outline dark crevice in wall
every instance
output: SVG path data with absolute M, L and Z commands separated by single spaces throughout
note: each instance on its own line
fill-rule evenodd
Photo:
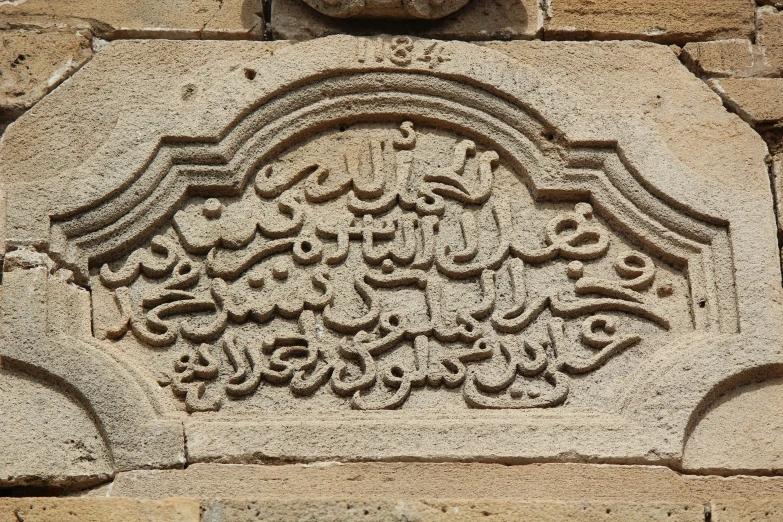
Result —
M 0 498 L 7 497 L 56 497 L 61 496 L 67 492 L 64 488 L 58 487 L 21 486 L 14 486 L 16 487 L 4 488 L 0 488 Z
M 275 0 L 264 0 L 262 6 L 262 11 L 261 15 L 264 23 L 264 27 L 263 40 L 273 40 L 272 35 L 272 2 Z

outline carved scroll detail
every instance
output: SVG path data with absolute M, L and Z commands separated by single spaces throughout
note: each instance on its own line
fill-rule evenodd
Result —
M 662 332 L 671 329 L 672 319 L 664 301 L 674 292 L 669 280 L 656 285 L 659 269 L 651 257 L 634 249 L 617 254 L 610 276 L 592 266 L 603 266 L 613 238 L 585 201 L 551 216 L 534 238 L 519 233 L 508 195 L 495 192 L 500 155 L 469 140 L 455 140 L 445 158 L 418 157 L 421 140 L 411 122 L 404 122 L 390 135 L 373 135 L 324 159 L 295 165 L 287 162 L 264 164 L 239 199 L 210 198 L 177 211 L 170 227 L 116 266 L 103 265 L 94 278 L 112 297 L 115 319 L 102 330 L 110 340 L 129 336 L 153 350 L 184 346 L 169 371 L 171 388 L 189 412 L 215 410 L 226 402 L 254 394 L 261 386 L 288 387 L 296 397 L 325 392 L 344 397 L 357 409 L 401 408 L 417 388 L 460 388 L 466 405 L 479 408 L 532 408 L 558 406 L 568 399 L 572 375 L 591 373 L 644 338 L 632 325 L 643 323 Z M 528 282 L 534 272 L 554 267 L 562 274 L 562 283 L 534 292 Z

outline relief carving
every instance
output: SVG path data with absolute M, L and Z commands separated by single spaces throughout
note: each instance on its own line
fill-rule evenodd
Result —
M 309 6 L 325 15 L 337 18 L 356 18 L 413 19 L 428 19 L 433 20 L 441 18 L 455 12 L 465 6 L 469 0 L 399 0 L 395 2 L 390 2 L 383 0 L 304 0 Z
M 293 398 L 330 394 L 361 410 L 401 408 L 417 389 L 461 394 L 465 406 L 477 408 L 534 408 L 559 406 L 570 397 L 573 379 L 594 372 L 625 351 L 677 328 L 694 328 L 688 312 L 688 282 L 684 274 L 621 240 L 585 201 L 536 206 L 522 181 L 495 151 L 457 135 L 404 121 L 400 124 L 363 124 L 324 132 L 292 147 L 257 169 L 239 197 L 192 197 L 145 247 L 92 271 L 96 308 L 96 334 L 111 340 L 135 339 L 145 353 L 164 354 L 160 380 L 192 412 L 217 410 L 230 402 L 250 398 L 263 387 L 288 388 Z

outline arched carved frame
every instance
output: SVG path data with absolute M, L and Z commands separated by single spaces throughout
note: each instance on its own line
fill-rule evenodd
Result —
M 589 201 L 601 216 L 656 255 L 688 271 L 695 335 L 674 346 L 664 347 L 638 369 L 634 382 L 608 415 L 595 419 L 556 418 L 559 425 L 581 434 L 567 448 L 555 442 L 546 449 L 522 442 L 493 447 L 491 439 L 474 448 L 470 457 L 481 460 L 551 458 L 569 451 L 574 459 L 676 462 L 680 457 L 687 424 L 704 397 L 734 373 L 769 364 L 776 354 L 743 333 L 734 281 L 731 224 L 725 219 L 678 202 L 676 196 L 648 183 L 613 142 L 570 143 L 556 126 L 544 121 L 525 101 L 476 74 L 440 74 L 437 68 L 421 67 L 414 71 L 383 64 L 364 63 L 361 58 L 358 72 L 339 68 L 302 75 L 285 94 L 259 98 L 258 104 L 213 142 L 165 139 L 149 162 L 138 169 L 136 176 L 99 200 L 52 215 L 50 250 L 52 257 L 85 280 L 88 268 L 126 254 L 171 217 L 189 195 L 237 195 L 259 165 L 302 138 L 331 126 L 360 121 L 412 121 L 450 129 L 479 142 L 490 142 L 512 166 L 537 200 Z M 295 458 L 340 457 L 349 454 L 350 426 L 328 455 L 294 441 L 275 446 L 278 455 Z M 438 444 L 417 455 L 415 436 L 383 457 L 410 456 L 425 458 L 468 458 Z M 229 428 L 230 423 L 191 422 L 185 429 L 214 434 Z M 501 421 L 520 426 L 536 425 L 536 416 Z M 464 437 L 482 421 L 464 419 Z M 590 440 L 592 434 L 602 435 L 604 441 L 599 449 Z M 404 423 L 411 419 L 392 414 L 387 422 Z M 113 371 L 92 363 L 93 370 L 113 376 Z M 354 425 L 379 420 L 357 416 Z M 513 77 L 515 71 L 501 71 L 496 78 Z M 639 442 L 627 444 L 626 437 L 635 433 Z M 308 423 L 294 419 L 290 422 L 304 426 Z M 501 418 L 490 412 L 488 419 Z

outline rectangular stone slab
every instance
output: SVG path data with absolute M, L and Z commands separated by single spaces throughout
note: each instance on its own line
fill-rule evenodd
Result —
M 487 499 L 538 502 L 543 501 L 572 503 L 585 501 L 642 503 L 653 502 L 707 505 L 712 501 L 733 502 L 750 499 L 765 501 L 779 499 L 783 491 L 783 477 L 729 477 L 684 475 L 663 467 L 651 466 L 597 465 L 551 463 L 514 466 L 474 463 L 354 463 L 321 462 L 316 464 L 248 465 L 194 464 L 183 470 L 157 470 L 120 472 L 109 486 L 97 488 L 85 495 L 162 499 L 167 497 L 228 498 L 251 500 L 293 500 L 307 496 L 310 500 L 359 498 L 409 501 L 420 499 Z
M 338 36 L 303 43 L 115 42 L 7 130 L 0 143 L 0 177 L 8 197 L 1 356 L 9 368 L 64 387 L 100 424 L 113 469 L 172 467 L 199 461 L 234 462 L 431 459 L 514 463 L 545 461 L 648 463 L 680 466 L 685 442 L 706 405 L 734 385 L 767 375 L 782 363 L 780 273 L 765 144 L 664 46 L 640 43 L 493 43 L 483 46 L 396 36 L 361 38 Z M 89 290 L 90 304 L 61 304 L 75 286 Z

